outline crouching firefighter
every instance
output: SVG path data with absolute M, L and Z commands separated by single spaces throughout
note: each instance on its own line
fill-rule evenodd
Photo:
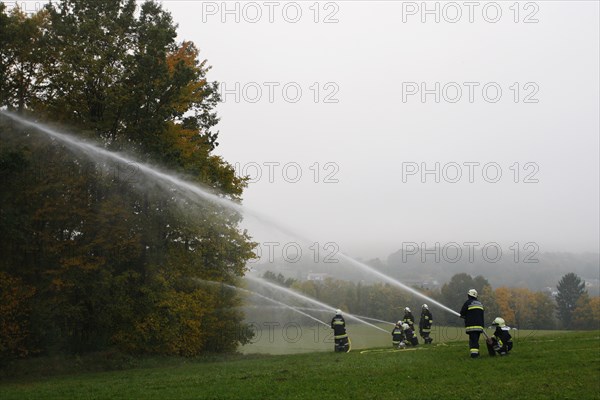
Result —
M 415 333 L 414 329 L 409 324 L 405 323 L 402 326 L 404 335 L 406 340 L 405 342 L 407 345 L 416 346 L 419 344 L 417 336 Z
M 331 322 L 331 327 L 334 331 L 334 348 L 335 352 L 348 352 L 350 348 L 349 341 L 345 326 L 345 321 L 342 315 L 342 311 L 337 308 L 336 313 Z
M 432 315 L 428 308 L 428 304 L 422 304 L 422 310 L 421 315 L 419 323 L 419 332 L 425 343 L 426 344 L 430 344 L 434 340 L 430 336 L 433 319 L 432 321 Z
M 394 327 L 391 333 L 392 335 L 392 343 L 394 348 L 398 348 L 401 349 L 405 347 L 406 346 L 404 342 L 405 339 L 402 327 L 402 321 L 398 321 L 396 325 Z
M 492 337 L 491 337 L 486 340 L 489 356 L 495 356 L 497 352 L 500 356 L 508 355 L 513 346 L 512 337 L 509 332 L 511 328 L 506 326 L 504 318 L 498 317 L 493 321 L 492 326 L 496 327 L 495 331 Z

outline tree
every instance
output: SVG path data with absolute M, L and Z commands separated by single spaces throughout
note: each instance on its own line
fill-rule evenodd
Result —
M 498 307 L 499 315 L 497 315 L 501 317 L 509 324 L 515 324 L 515 311 L 512 306 L 511 301 L 511 295 L 512 297 L 511 289 L 506 287 L 500 287 L 495 290 L 495 296 Z
M 547 293 L 539 292 L 533 292 L 526 288 L 514 288 L 500 287 L 495 290 L 495 296 L 499 309 L 499 316 L 505 319 L 508 325 L 523 329 L 552 329 L 554 326 L 554 303 Z
M 497 317 L 501 315 L 498 305 L 495 292 L 490 285 L 485 285 L 479 294 L 479 300 L 484 304 L 486 320 L 490 322 Z
M 287 287 L 291 287 L 296 281 L 296 279 L 292 278 L 287 278 L 286 280 L 285 276 L 280 273 L 276 274 L 271 271 L 267 271 L 263 274 L 263 278 L 267 280 L 271 281 L 281 286 Z
M 2 50 L 0 54 L 0 104 L 4 104 L 21 111 L 33 102 L 43 92 L 46 81 L 41 71 L 45 62 L 50 58 L 46 38 L 49 25 L 49 15 L 45 9 L 29 17 L 17 7 L 13 8 L 9 15 L 6 14 L 6 8 L 5 4 L 0 4 L 0 46 Z
M 1 271 L 0 272 L 0 367 L 5 361 L 17 356 L 25 356 L 32 352 L 32 346 L 29 342 L 31 334 L 29 315 L 31 306 L 30 301 L 35 293 L 35 288 L 23 284 L 22 280 L 11 276 Z
M 533 307 L 532 320 L 532 328 L 537 329 L 555 329 L 555 304 L 550 295 L 546 292 L 535 292 L 534 295 L 532 309 Z
M 600 329 L 600 297 L 598 296 L 591 298 L 586 292 L 578 299 L 573 315 L 573 328 L 578 329 Z
M 573 316 L 574 311 L 581 296 L 585 294 L 585 282 L 582 281 L 581 278 L 574 273 L 568 273 L 562 277 L 557 286 L 558 293 L 556 297 L 557 308 L 560 321 L 565 328 L 569 330 L 572 326 Z
M 138 172 L 135 165 L 116 165 L 104 159 L 92 159 L 32 131 L 2 120 L 0 159 L 0 227 L 2 232 L 0 270 L 14 278 L 25 291 L 14 294 L 28 305 L 20 308 L 19 321 L 27 321 L 32 340 L 18 342 L 21 349 L 26 342 L 39 343 L 42 351 L 54 350 L 76 352 L 99 350 L 115 345 L 133 352 L 193 355 L 205 351 L 231 351 L 246 339 L 238 335 L 243 315 L 237 310 L 240 299 L 234 292 L 211 289 L 197 284 L 201 279 L 232 284 L 244 273 L 254 245 L 246 232 L 239 229 L 241 214 L 200 200 L 175 186 L 159 183 Z M 218 120 L 214 109 L 219 99 L 217 84 L 206 79 L 209 68 L 192 42 L 176 43 L 176 27 L 170 15 L 153 1 L 144 1 L 136 12 L 136 0 L 65 0 L 48 6 L 30 18 L 16 11 L 8 14 L 0 3 L 0 105 L 48 122 L 68 125 L 75 136 L 91 139 L 110 150 L 134 153 L 135 158 L 168 168 L 192 181 L 215 189 L 221 196 L 239 203 L 246 181 L 235 176 L 233 167 L 214 153 L 218 134 L 212 130 Z M 0 319 L 11 321 L 15 312 L 10 308 L 0 308 Z
M 491 285 L 489 283 L 484 277 L 480 276 L 473 278 L 468 274 L 464 273 L 460 273 L 454 275 L 449 282 L 443 285 L 441 289 L 442 303 L 455 310 L 460 310 L 460 309 L 467 298 L 467 294 L 468 290 L 474 288 L 482 295 L 484 291 L 484 287 Z M 460 321 L 454 320 L 449 320 L 456 323 Z

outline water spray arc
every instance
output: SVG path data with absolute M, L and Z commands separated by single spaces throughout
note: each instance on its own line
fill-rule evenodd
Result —
M 380 272 L 375 269 L 364 264 L 358 261 L 353 258 L 342 253 L 339 253 L 340 257 L 352 264 L 377 276 L 386 281 L 411 293 L 429 302 L 434 304 L 439 307 L 457 316 L 460 316 L 460 314 L 446 306 L 435 300 L 421 293 L 410 286 L 406 285 L 399 281 Z
M 359 318 L 373 321 L 383 323 L 390 325 L 395 325 L 395 323 L 375 318 L 365 316 L 356 314 L 352 314 L 355 316 Z M 331 312 L 330 311 L 329 309 L 317 308 L 302 307 L 298 307 L 298 309 L 309 311 L 327 312 Z
M 43 124 L 30 121 L 15 114 L 0 110 L 0 113 L 17 122 L 23 125 L 31 127 L 43 132 L 55 139 L 82 152 L 87 155 L 93 153 L 106 159 L 119 162 L 126 164 L 134 163 L 139 169 L 139 171 L 162 182 L 174 185 L 182 189 L 187 190 L 196 195 L 219 205 L 224 206 L 239 212 L 247 211 L 242 206 L 225 198 L 220 197 L 206 189 L 201 188 L 197 184 L 186 181 L 175 176 L 158 170 L 158 169 L 147 164 L 117 153 L 105 149 L 97 145 L 82 141 L 70 135 L 59 132 Z
M 365 316 L 353 314 L 359 318 L 377 322 L 384 323 L 390 325 L 395 325 L 395 323 L 379 319 Z
M 263 279 L 251 276 L 244 277 L 248 280 L 253 281 L 268 287 L 279 291 L 295 297 L 307 302 L 312 303 L 330 310 L 333 311 L 335 308 L 329 305 L 319 301 L 300 293 L 294 291 L 288 288 L 283 287 Z M 383 332 L 388 333 L 387 331 L 360 318 L 350 313 L 346 312 L 343 314 L 350 319 L 355 320 L 361 323 Z
M 261 298 L 276 304 L 282 307 L 289 309 L 309 318 L 329 328 L 328 324 L 309 314 L 304 312 L 297 308 L 276 300 L 269 297 L 256 292 L 252 291 L 251 290 L 220 282 L 197 279 L 195 280 L 199 282 L 217 285 L 222 285 L 229 288 L 247 293 Z
M 288 235 L 302 240 L 307 244 L 312 244 L 313 242 L 289 229 L 265 215 L 228 199 L 217 195 L 193 183 L 161 171 L 149 165 L 107 150 L 95 145 L 81 141 L 69 135 L 57 131 L 43 124 L 33 122 L 9 112 L 0 110 L 1 114 L 23 125 L 32 127 L 64 143 L 81 151 L 88 156 L 91 152 L 110 160 L 126 163 L 135 163 L 141 172 L 156 179 L 161 182 L 173 185 L 186 190 L 202 198 L 241 213 L 251 215 Z M 338 253 L 341 258 L 355 266 L 378 277 L 391 284 L 407 291 L 431 303 L 452 314 L 459 316 L 457 312 L 395 279 L 386 275 L 367 265 L 343 253 Z

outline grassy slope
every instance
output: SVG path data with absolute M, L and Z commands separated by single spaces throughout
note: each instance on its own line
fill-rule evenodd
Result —
M 205 362 L 183 362 L 167 367 L 141 368 L 124 371 L 74 375 L 0 384 L 0 399 L 14 399 L 116 398 L 173 399 L 224 398 L 304 398 L 309 399 L 340 398 L 382 399 L 396 397 L 406 399 L 486 399 L 499 398 L 598 399 L 600 391 L 600 331 L 581 333 L 564 333 L 518 339 L 512 356 L 491 358 L 486 355 L 477 360 L 469 360 L 466 342 L 454 342 L 434 347 L 423 346 L 416 350 L 392 351 L 388 349 L 372 350 L 362 353 L 356 350 L 348 354 L 324 353 L 312 353 L 278 356 L 243 356 L 225 361 Z

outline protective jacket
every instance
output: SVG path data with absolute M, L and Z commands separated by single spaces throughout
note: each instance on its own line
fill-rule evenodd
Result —
M 430 332 L 433 320 L 432 321 L 432 316 L 431 312 L 427 309 L 423 309 L 421 315 L 419 324 L 419 328 L 421 332 Z
M 460 316 L 465 319 L 465 328 L 466 332 L 482 332 L 484 324 L 484 308 L 482 303 L 473 297 L 469 296 L 467 301 L 464 304 L 460 312 Z
M 337 316 L 334 316 L 331 322 L 331 327 L 334 331 L 334 339 L 339 339 L 347 337 L 347 336 L 344 317 L 340 315 L 335 315 Z
M 494 333 L 494 338 L 496 341 L 498 347 L 497 351 L 502 355 L 507 353 L 511 350 L 513 345 L 512 341 L 512 337 L 509 332 L 510 327 L 506 326 L 502 328 L 498 326 Z
M 409 325 L 409 328 L 404 330 L 404 334 L 406 338 L 407 344 L 411 344 L 411 345 L 415 346 L 419 344 L 417 336 L 415 334 L 413 329 Z
M 393 344 L 397 344 L 404 340 L 404 335 L 402 329 L 399 325 L 395 325 L 395 326 L 391 333 L 392 335 L 392 340 Z
M 405 312 L 403 320 L 403 322 L 409 324 L 410 326 L 414 326 L 414 317 L 412 313 L 410 312 Z

